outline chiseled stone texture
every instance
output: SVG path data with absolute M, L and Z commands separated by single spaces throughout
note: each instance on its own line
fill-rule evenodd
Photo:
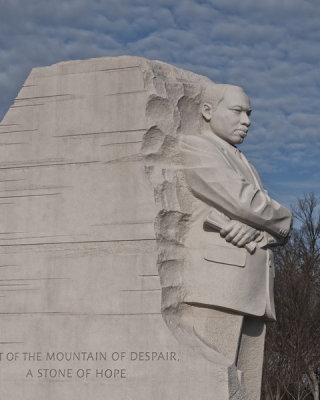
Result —
M 190 133 L 198 129 L 199 83 L 208 79 L 160 62 L 125 56 L 65 62 L 48 67 L 33 69 L 0 126 L 0 227 L 0 334 L 1 372 L 0 398 L 16 400 L 58 399 L 63 400 L 86 400 L 90 399 L 135 400 L 211 400 L 242 399 L 244 395 L 231 376 L 235 372 L 211 363 L 177 341 L 164 322 L 161 313 L 161 289 L 158 268 L 169 268 L 171 263 L 161 261 L 163 246 L 179 252 L 179 244 L 185 229 L 183 208 L 188 209 L 189 196 L 184 186 L 176 183 L 180 158 L 175 146 L 179 132 Z M 47 352 L 107 352 L 108 361 L 52 361 L 45 359 Z M 129 360 L 138 352 L 174 352 L 177 359 L 152 361 Z M 71 368 L 72 378 L 43 378 L 38 372 L 46 368 L 54 370 Z M 125 369 L 125 378 L 95 378 L 95 369 Z M 90 375 L 82 379 L 74 376 L 78 369 L 90 369 Z M 42 361 L 23 359 L 34 352 L 41 352 Z M 111 353 L 125 353 L 123 361 L 110 361 Z M 7 353 L 17 353 L 17 361 L 6 360 Z M 176 277 L 170 276 L 171 285 Z M 30 369 L 33 376 L 26 376 Z

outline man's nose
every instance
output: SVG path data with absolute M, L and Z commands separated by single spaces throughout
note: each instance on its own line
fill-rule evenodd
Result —
M 247 113 L 248 112 L 243 111 L 241 114 L 241 124 L 246 125 L 248 127 L 250 126 L 251 122 L 249 117 Z

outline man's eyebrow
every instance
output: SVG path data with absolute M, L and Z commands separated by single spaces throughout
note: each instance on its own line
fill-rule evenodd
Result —
M 238 104 L 235 104 L 230 107 L 232 108 L 240 108 L 247 111 L 252 112 L 252 108 L 248 106 L 248 107 Z

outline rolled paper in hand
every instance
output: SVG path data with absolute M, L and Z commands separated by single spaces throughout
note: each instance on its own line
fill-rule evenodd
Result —
M 211 212 L 207 217 L 205 221 L 205 223 L 209 225 L 212 228 L 220 232 L 223 226 L 230 221 L 230 218 L 225 215 L 224 214 L 215 212 L 213 216 Z M 255 252 L 257 246 L 256 242 L 252 241 L 244 245 L 244 246 L 249 253 L 252 254 Z

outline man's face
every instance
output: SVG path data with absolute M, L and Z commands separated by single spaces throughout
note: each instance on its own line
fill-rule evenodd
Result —
M 215 134 L 227 142 L 233 145 L 242 143 L 247 134 L 250 123 L 249 117 L 251 110 L 250 102 L 248 97 L 241 88 L 235 87 L 231 87 L 226 89 L 223 100 L 218 105 L 216 109 L 212 111 L 212 115 L 209 123 L 212 131 Z

